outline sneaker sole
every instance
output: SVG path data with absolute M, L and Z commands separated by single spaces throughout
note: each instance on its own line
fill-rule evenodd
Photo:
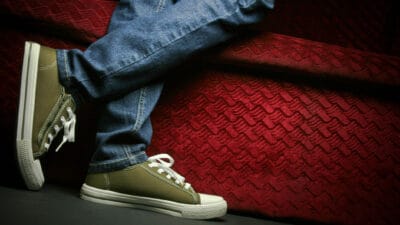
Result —
M 39 190 L 43 185 L 44 181 L 44 177 L 39 159 L 34 159 L 32 145 L 32 132 L 34 113 L 36 89 L 37 75 L 39 61 L 40 45 L 36 43 L 29 42 L 25 42 L 25 47 L 21 80 L 20 95 L 18 113 L 18 120 L 16 140 L 16 154 L 19 170 L 28 189 L 33 190 Z
M 208 219 L 220 217 L 226 214 L 227 209 L 227 205 L 226 201 L 222 201 L 204 205 L 198 204 L 186 204 L 165 200 L 153 198 L 130 195 L 107 190 L 99 189 L 83 183 L 80 196 L 82 199 L 97 203 L 106 204 L 115 206 L 135 208 L 152 211 L 178 217 L 193 219 Z

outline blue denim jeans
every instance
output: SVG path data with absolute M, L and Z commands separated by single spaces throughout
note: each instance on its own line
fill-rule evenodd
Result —
M 74 98 L 78 105 L 90 101 L 102 102 L 98 124 L 96 138 L 97 147 L 89 167 L 89 172 L 103 172 L 117 170 L 146 161 L 147 157 L 145 151 L 152 138 L 152 130 L 150 115 L 158 100 L 163 87 L 162 83 L 154 83 L 159 77 L 167 75 L 167 71 L 181 62 L 194 53 L 209 48 L 226 40 L 240 33 L 240 29 L 243 25 L 256 23 L 263 19 L 267 11 L 273 7 L 274 0 L 121 0 L 115 10 L 111 20 L 108 32 L 105 36 L 93 43 L 84 51 L 76 50 L 57 50 L 57 58 L 59 69 L 60 82 Z

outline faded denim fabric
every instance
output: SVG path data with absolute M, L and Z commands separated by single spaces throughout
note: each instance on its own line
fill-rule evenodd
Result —
M 84 51 L 75 49 L 71 50 L 57 50 L 57 58 L 60 80 L 63 85 L 73 96 L 78 105 L 90 101 L 108 102 L 101 106 L 101 112 L 96 137 L 97 147 L 89 167 L 89 172 L 103 172 L 121 169 L 145 161 L 147 157 L 145 151 L 151 140 L 152 134 L 152 127 L 149 117 L 159 98 L 163 85 L 151 83 L 161 76 L 169 69 L 177 65 L 191 55 L 225 41 L 239 33 L 243 25 L 256 23 L 263 19 L 267 12 L 273 8 L 274 0 L 121 0 L 113 14 L 107 34 L 92 44 Z

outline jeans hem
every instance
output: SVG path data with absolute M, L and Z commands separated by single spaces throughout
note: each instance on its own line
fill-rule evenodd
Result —
M 64 88 L 65 88 L 67 93 L 71 95 L 74 101 L 76 106 L 78 107 L 83 104 L 83 99 L 81 95 L 80 96 L 79 91 L 74 88 L 71 79 L 71 75 L 69 71 L 68 62 L 69 62 L 66 53 L 67 50 L 62 50 L 58 49 L 56 50 L 57 58 L 57 62 L 59 77 L 59 81 Z
M 143 152 L 132 154 L 134 153 L 129 153 L 129 157 L 121 158 L 116 160 L 112 160 L 97 162 L 93 162 L 89 164 L 88 173 L 99 173 L 110 172 L 124 169 L 124 168 L 145 162 L 148 158 L 145 152 L 143 150 Z

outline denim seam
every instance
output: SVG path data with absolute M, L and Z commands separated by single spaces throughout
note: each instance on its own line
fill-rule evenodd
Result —
M 163 46 L 150 53 L 145 55 L 139 59 L 135 60 L 134 60 L 126 65 L 119 68 L 114 71 L 109 73 L 109 75 L 106 75 L 100 76 L 100 79 L 108 79 L 116 75 L 121 71 L 127 68 L 128 67 L 138 63 L 143 60 L 157 53 L 166 48 L 172 44 L 182 39 L 188 35 L 199 30 L 207 24 L 213 23 L 214 22 L 222 18 L 226 18 L 231 16 L 238 12 L 242 8 L 238 7 L 234 12 L 219 17 L 215 17 L 214 19 L 202 24 L 198 27 L 188 32 L 174 40 L 167 43 Z M 82 82 L 83 82 L 88 80 L 82 80 Z
M 255 2 L 256 4 L 256 0 L 253 0 L 249 3 L 245 2 L 247 1 L 244 2 L 239 0 L 239 4 L 243 6 L 241 7 L 249 7 L 253 5 Z
M 71 74 L 68 66 L 67 57 L 66 51 L 64 49 L 63 53 L 64 63 L 66 78 L 69 82 L 70 80 Z
M 132 154 L 130 158 L 127 157 L 125 158 L 114 159 L 116 160 L 111 160 L 104 162 L 100 162 L 90 163 L 89 166 L 91 167 L 100 166 L 104 166 L 113 164 L 117 164 L 124 161 L 128 161 L 132 163 L 135 163 L 139 160 L 135 159 L 141 157 L 139 156 L 146 154 L 143 152 L 138 153 L 140 154 L 133 155 Z
M 160 0 L 157 7 L 156 12 L 159 12 L 163 10 L 165 6 L 165 0 Z
M 126 156 L 126 157 L 131 163 L 131 160 L 133 157 L 131 153 L 130 154 L 130 149 L 128 145 L 123 145 L 122 147 Z
M 132 130 L 133 132 L 137 132 L 139 130 L 143 123 L 143 119 L 142 119 L 144 112 L 146 102 L 147 88 L 148 87 L 144 87 L 140 89 L 139 101 L 138 102 L 137 109 L 137 113 L 135 123 Z

